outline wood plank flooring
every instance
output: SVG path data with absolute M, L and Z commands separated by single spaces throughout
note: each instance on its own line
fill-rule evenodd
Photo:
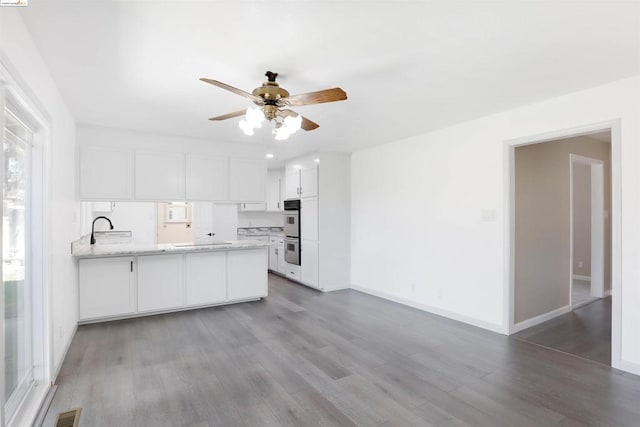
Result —
M 571 312 L 525 330 L 513 336 L 515 338 L 544 346 L 608 365 L 611 365 L 611 297 L 596 300 L 578 308 Z
M 271 275 L 269 298 L 257 302 L 79 327 L 58 379 L 59 387 L 44 424 L 51 427 L 58 412 L 82 406 L 81 426 L 486 426 L 637 426 L 640 419 L 640 377 L 512 338 L 489 332 L 351 290 L 323 294 Z

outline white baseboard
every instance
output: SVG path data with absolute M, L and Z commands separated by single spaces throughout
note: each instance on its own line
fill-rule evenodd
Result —
M 605 290 L 603 294 L 603 298 L 605 298 L 612 295 L 612 292 L 610 288 L 609 290 Z
M 73 339 L 75 336 L 77 331 L 77 327 L 78 325 L 76 324 L 71 334 L 70 335 L 68 340 L 66 344 L 65 343 L 65 348 L 61 358 L 57 366 L 55 367 L 54 374 L 51 379 L 51 384 L 55 384 L 56 381 L 64 361 L 72 343 Z
M 577 280 L 588 281 L 590 282 L 591 281 L 591 277 L 589 276 L 587 276 L 575 274 L 573 275 L 573 279 Z
M 511 329 L 510 334 L 514 334 L 523 330 L 547 321 L 554 318 L 572 311 L 571 305 L 567 305 L 565 306 L 543 314 L 520 322 L 515 324 Z
M 640 376 L 640 364 L 635 363 L 627 361 L 623 361 L 621 360 L 613 364 L 614 368 L 628 372 L 632 374 Z
M 404 298 L 358 286 L 353 284 L 351 288 L 357 291 L 395 302 L 404 305 L 420 310 L 461 322 L 497 333 L 507 335 L 506 328 L 501 325 L 480 320 L 453 312 L 414 301 Z

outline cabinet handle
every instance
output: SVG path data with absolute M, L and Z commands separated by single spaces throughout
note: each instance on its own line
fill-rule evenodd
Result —
M 133 261 L 130 261 L 130 272 L 133 272 Z

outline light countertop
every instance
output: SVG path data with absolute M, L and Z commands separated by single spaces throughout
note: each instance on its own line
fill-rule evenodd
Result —
M 187 253 L 198 252 L 223 251 L 238 250 L 268 247 L 270 243 L 266 242 L 253 240 L 237 240 L 235 241 L 226 241 L 222 244 L 210 245 L 199 245 L 177 246 L 173 244 L 151 244 L 145 245 L 123 244 L 83 245 L 77 248 L 73 252 L 74 258 L 93 258 L 142 255 Z

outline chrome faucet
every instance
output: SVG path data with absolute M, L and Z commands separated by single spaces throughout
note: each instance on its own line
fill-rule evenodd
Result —
M 94 219 L 92 225 L 92 229 L 90 243 L 92 245 L 96 243 L 96 240 L 94 234 L 94 230 L 95 222 L 100 219 L 104 219 L 109 222 L 110 228 L 112 231 L 114 228 L 110 219 L 104 216 L 99 216 Z

